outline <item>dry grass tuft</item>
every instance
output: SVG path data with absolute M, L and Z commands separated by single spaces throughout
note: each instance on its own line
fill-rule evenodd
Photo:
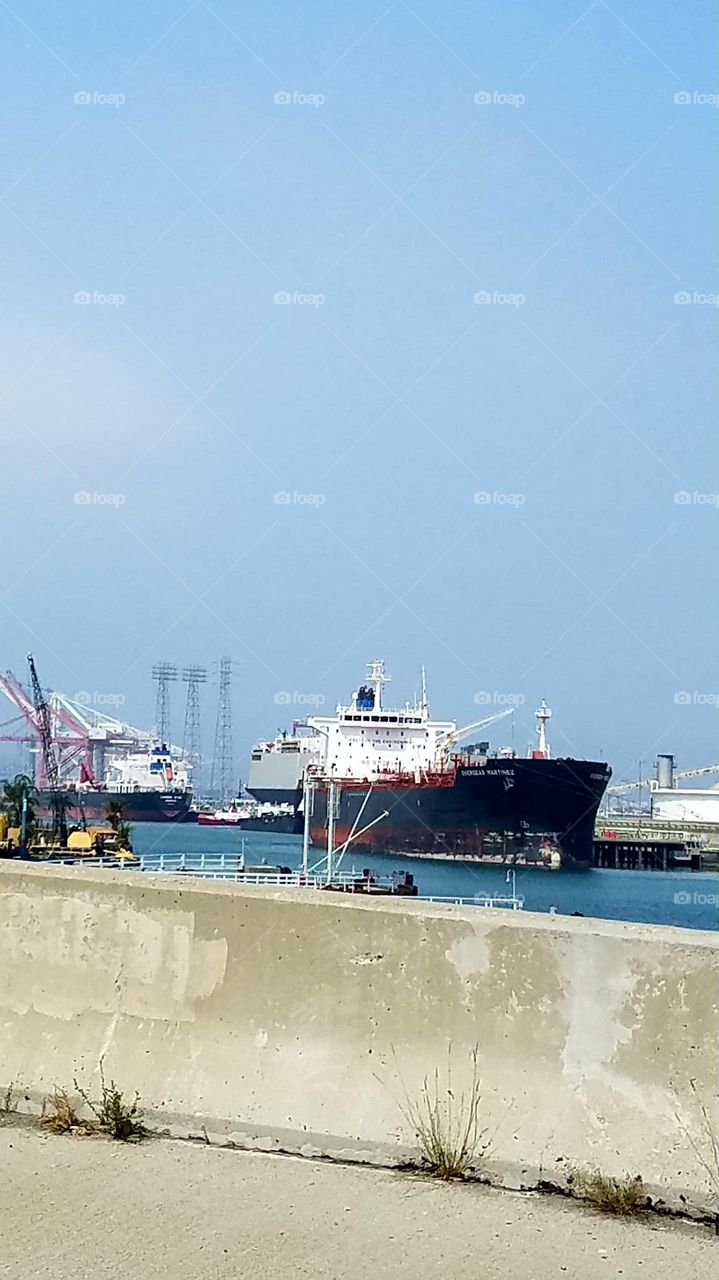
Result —
M 703 1132 L 696 1138 L 693 1132 L 694 1125 L 687 1125 L 677 1109 L 675 1113 L 675 1119 L 683 1135 L 691 1147 L 698 1161 L 707 1175 L 714 1197 L 714 1219 L 715 1233 L 719 1237 L 719 1137 L 707 1107 L 699 1095 L 695 1079 L 690 1079 L 689 1083 L 700 1119 L 698 1128 Z
M 427 1172 L 440 1179 L 451 1180 L 464 1178 L 473 1163 L 486 1155 L 490 1144 L 485 1139 L 487 1131 L 480 1128 L 481 1083 L 478 1070 L 478 1046 L 471 1053 L 472 1075 L 468 1090 L 457 1095 L 453 1089 L 451 1051 L 451 1043 L 448 1048 L 446 1085 L 441 1086 L 439 1072 L 436 1068 L 431 1081 L 426 1075 L 418 1098 L 410 1098 L 406 1091 L 402 1113 L 415 1132 L 423 1166 Z
M 706 1105 L 699 1096 L 695 1080 L 691 1079 L 689 1083 L 700 1117 L 700 1127 L 703 1132 L 703 1141 L 698 1141 L 679 1113 L 675 1110 L 675 1118 L 679 1127 L 693 1150 L 700 1164 L 707 1174 L 714 1191 L 719 1197 L 719 1138 Z
M 60 1089 L 56 1086 L 52 1095 L 43 1105 L 43 1112 L 40 1118 L 39 1123 L 42 1128 L 57 1134 L 72 1134 L 80 1136 L 95 1134 L 100 1130 L 96 1121 L 90 1121 L 80 1118 L 77 1113 L 75 1103 L 66 1090 Z
M 15 1086 L 12 1080 L 7 1086 L 2 1102 L 0 1102 L 0 1124 L 4 1123 L 7 1117 L 15 1111 L 14 1100 Z
M 599 1169 L 574 1171 L 570 1180 L 572 1191 L 604 1211 L 620 1215 L 630 1215 L 647 1206 L 647 1197 L 642 1179 L 639 1175 L 633 1177 L 615 1178 L 604 1175 Z

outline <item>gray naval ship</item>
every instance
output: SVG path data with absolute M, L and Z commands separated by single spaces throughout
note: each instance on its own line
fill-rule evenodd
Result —
M 303 779 L 307 767 L 321 762 L 322 736 L 301 725 L 294 725 L 292 733 L 282 733 L 274 739 L 258 743 L 251 752 L 249 775 L 245 788 L 258 802 L 276 805 L 292 804 L 297 806 L 301 798 Z

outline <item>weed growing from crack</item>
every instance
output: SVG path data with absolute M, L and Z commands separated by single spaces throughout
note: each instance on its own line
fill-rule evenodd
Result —
M 108 1084 L 105 1079 L 102 1059 L 100 1059 L 99 1068 L 101 1087 L 101 1099 L 97 1102 L 93 1102 L 85 1090 L 74 1080 L 75 1086 L 83 1100 L 96 1117 L 97 1128 L 115 1140 L 122 1141 L 138 1141 L 147 1135 L 147 1130 L 142 1122 L 142 1111 L 139 1106 L 140 1096 L 136 1091 L 132 1101 L 128 1102 L 112 1078 Z
M 587 1170 L 578 1169 L 572 1172 L 568 1180 L 573 1193 L 597 1206 L 604 1211 L 620 1215 L 630 1215 L 647 1206 L 647 1197 L 642 1178 L 638 1175 L 619 1178 L 610 1177 L 602 1173 L 599 1169 Z
M 471 1052 L 472 1074 L 468 1089 L 457 1094 L 453 1088 L 451 1042 L 448 1049 L 446 1084 L 441 1085 L 439 1069 L 435 1068 L 432 1078 L 425 1076 L 418 1097 L 411 1097 L 406 1089 L 401 1111 L 407 1122 L 415 1132 L 423 1167 L 429 1173 L 442 1180 L 463 1179 L 474 1162 L 485 1157 L 490 1145 L 480 1124 L 481 1085 L 478 1064 L 478 1045 Z

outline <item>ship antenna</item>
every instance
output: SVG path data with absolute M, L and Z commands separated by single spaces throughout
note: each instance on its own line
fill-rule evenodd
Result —
M 427 687 L 426 676 L 426 670 L 423 664 L 421 668 L 422 710 L 426 715 L 428 709 Z

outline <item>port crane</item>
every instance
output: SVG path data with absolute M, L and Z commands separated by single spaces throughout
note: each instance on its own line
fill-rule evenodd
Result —
M 50 711 L 46 701 L 38 678 L 33 656 L 30 652 L 27 657 L 35 716 L 35 721 L 40 738 L 43 761 L 48 782 L 53 819 L 52 835 L 63 849 L 67 844 L 67 821 L 65 799 L 61 786 L 57 761 L 54 749 Z

